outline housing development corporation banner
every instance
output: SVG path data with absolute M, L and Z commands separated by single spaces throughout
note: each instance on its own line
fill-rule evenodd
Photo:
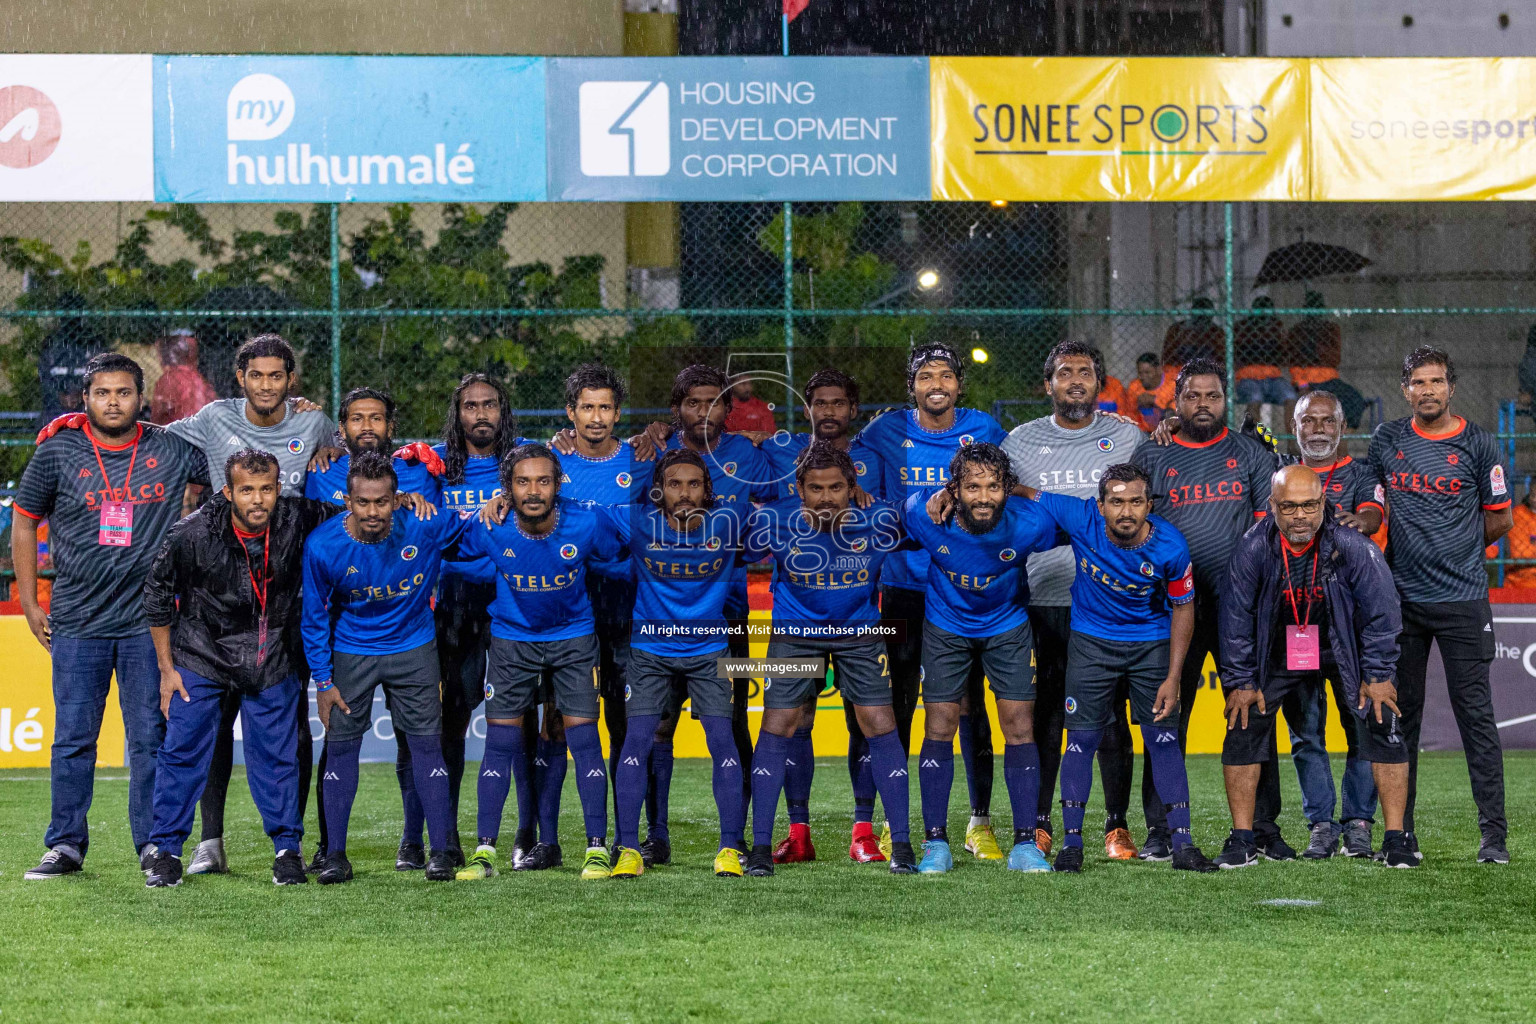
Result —
M 1466 59 L 1318 59 L 1310 61 L 1312 173 L 1313 198 L 1323 200 L 1419 200 L 1536 199 L 1536 58 L 1470 58 Z
M 932 183 L 934 199 L 1049 201 L 1186 201 L 1297 200 L 1307 199 L 1307 80 L 1303 61 L 1274 59 L 1102 58 L 931 58 L 930 63 L 932 124 Z

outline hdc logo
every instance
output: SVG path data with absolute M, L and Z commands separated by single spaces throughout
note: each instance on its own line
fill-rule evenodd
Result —
M 18 169 L 28 168 L 44 162 L 55 151 L 61 138 L 61 118 L 57 107 L 47 95 L 36 89 L 23 85 L 14 85 L 0 88 L 0 165 Z
M 579 135 L 581 172 L 587 176 L 663 176 L 670 170 L 670 139 L 669 88 L 665 83 L 653 81 L 588 81 L 579 87 Z

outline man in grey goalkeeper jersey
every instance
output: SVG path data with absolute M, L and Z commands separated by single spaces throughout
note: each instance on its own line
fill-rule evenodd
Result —
M 1145 435 L 1129 421 L 1097 411 L 1097 398 L 1106 378 L 1100 350 L 1081 342 L 1069 341 L 1056 345 L 1044 363 L 1045 388 L 1053 403 L 1053 414 L 1016 426 L 1002 444 L 1021 483 L 1046 491 L 1088 498 L 1096 494 L 1099 477 L 1107 465 L 1128 460 Z M 1052 846 L 1052 803 L 1060 760 L 1071 602 L 1069 592 L 1075 570 L 1070 545 L 1030 555 L 1027 567 L 1030 599 L 1029 612 L 1037 656 L 1037 693 L 1035 732 L 1040 754 L 1042 772 L 1035 839 L 1044 853 Z M 1098 751 L 1107 811 L 1105 834 L 1106 855 L 1115 859 L 1133 859 L 1137 852 L 1126 825 L 1134 759 L 1126 713 L 1126 695 L 1117 695 L 1115 718 Z

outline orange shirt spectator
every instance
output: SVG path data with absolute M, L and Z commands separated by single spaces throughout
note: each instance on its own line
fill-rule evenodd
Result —
M 1526 499 L 1513 507 L 1513 525 L 1508 535 L 1508 557 L 1519 559 L 1536 559 L 1536 511 L 1531 508 L 1532 497 L 1536 492 L 1527 493 Z M 1505 586 L 1536 589 L 1536 565 L 1506 567 Z M 1493 557 L 1497 556 L 1496 546 Z
M 1236 380 L 1264 380 L 1283 376 L 1280 363 L 1285 359 L 1287 340 L 1282 323 L 1272 312 L 1273 300 L 1265 295 L 1253 300 L 1255 314 L 1238 320 L 1234 326 L 1234 360 L 1237 368 L 1235 376 Z
M 1122 408 L 1123 414 L 1139 416 L 1141 424 L 1148 432 L 1155 430 L 1166 410 L 1173 405 L 1176 374 L 1161 364 L 1155 354 L 1148 352 L 1139 357 L 1136 364 L 1136 376 L 1125 390 L 1126 400 Z
M 1115 377 L 1106 375 L 1104 384 L 1100 390 L 1097 401 L 1097 408 L 1103 412 L 1124 415 L 1131 415 L 1131 408 L 1126 391 L 1122 383 Z
M 1305 314 L 1291 327 L 1287 335 L 1287 347 L 1291 368 L 1292 380 L 1299 389 L 1325 381 L 1338 379 L 1342 352 L 1342 332 L 1338 322 L 1319 312 Z M 1304 307 L 1320 310 L 1324 308 L 1324 299 L 1320 293 L 1309 291 L 1304 296 Z

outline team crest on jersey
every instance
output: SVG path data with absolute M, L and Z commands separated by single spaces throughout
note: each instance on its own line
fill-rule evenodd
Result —
M 1004 562 L 1010 562 L 1016 558 L 1017 554 L 1016 550 L 1012 548 L 1003 548 L 999 553 L 999 558 Z
M 616 484 L 622 488 L 628 488 L 632 482 L 632 477 L 630 473 L 626 472 L 621 472 L 616 475 L 615 480 Z
M 624 698 L 627 703 L 630 700 L 632 695 L 632 687 L 628 684 L 626 684 L 624 690 Z
M 1139 565 L 1139 570 L 1141 574 L 1149 578 L 1153 577 L 1155 572 L 1153 565 L 1150 562 L 1144 561 Z
M 576 558 L 578 553 L 578 549 L 576 545 L 567 543 L 561 547 L 559 553 L 562 559 L 571 560 Z
M 857 538 L 850 543 L 850 550 L 854 553 L 861 553 L 865 551 L 868 545 L 868 538 Z
M 302 454 L 305 449 L 305 445 L 303 439 L 298 437 L 293 437 L 287 443 L 287 448 L 291 454 L 297 455 Z
M 971 445 L 974 441 L 973 435 L 967 434 L 962 434 L 959 439 L 959 444 L 962 446 L 966 446 Z
M 728 475 L 734 475 L 737 468 L 737 463 L 734 461 L 723 463 L 723 471 Z
M 1065 703 L 1065 709 L 1068 714 L 1075 713 L 1078 706 L 1076 699 L 1072 697 L 1067 697 Z
M 409 561 L 414 559 L 418 553 L 418 548 L 413 545 L 409 545 L 401 550 L 400 557 L 404 560 Z
M 487 680 L 484 685 L 484 696 L 486 700 L 491 700 L 494 696 L 494 686 Z
M 710 551 L 715 551 L 720 549 L 722 543 L 719 537 L 710 537 L 705 544 L 705 548 Z
M 1097 440 L 1097 445 L 1100 451 L 1107 453 L 1112 451 L 1114 447 L 1113 439 L 1107 437 L 1103 437 Z
M 866 475 L 867 470 L 864 462 L 860 461 L 856 461 L 854 464 L 857 476 L 862 476 Z

